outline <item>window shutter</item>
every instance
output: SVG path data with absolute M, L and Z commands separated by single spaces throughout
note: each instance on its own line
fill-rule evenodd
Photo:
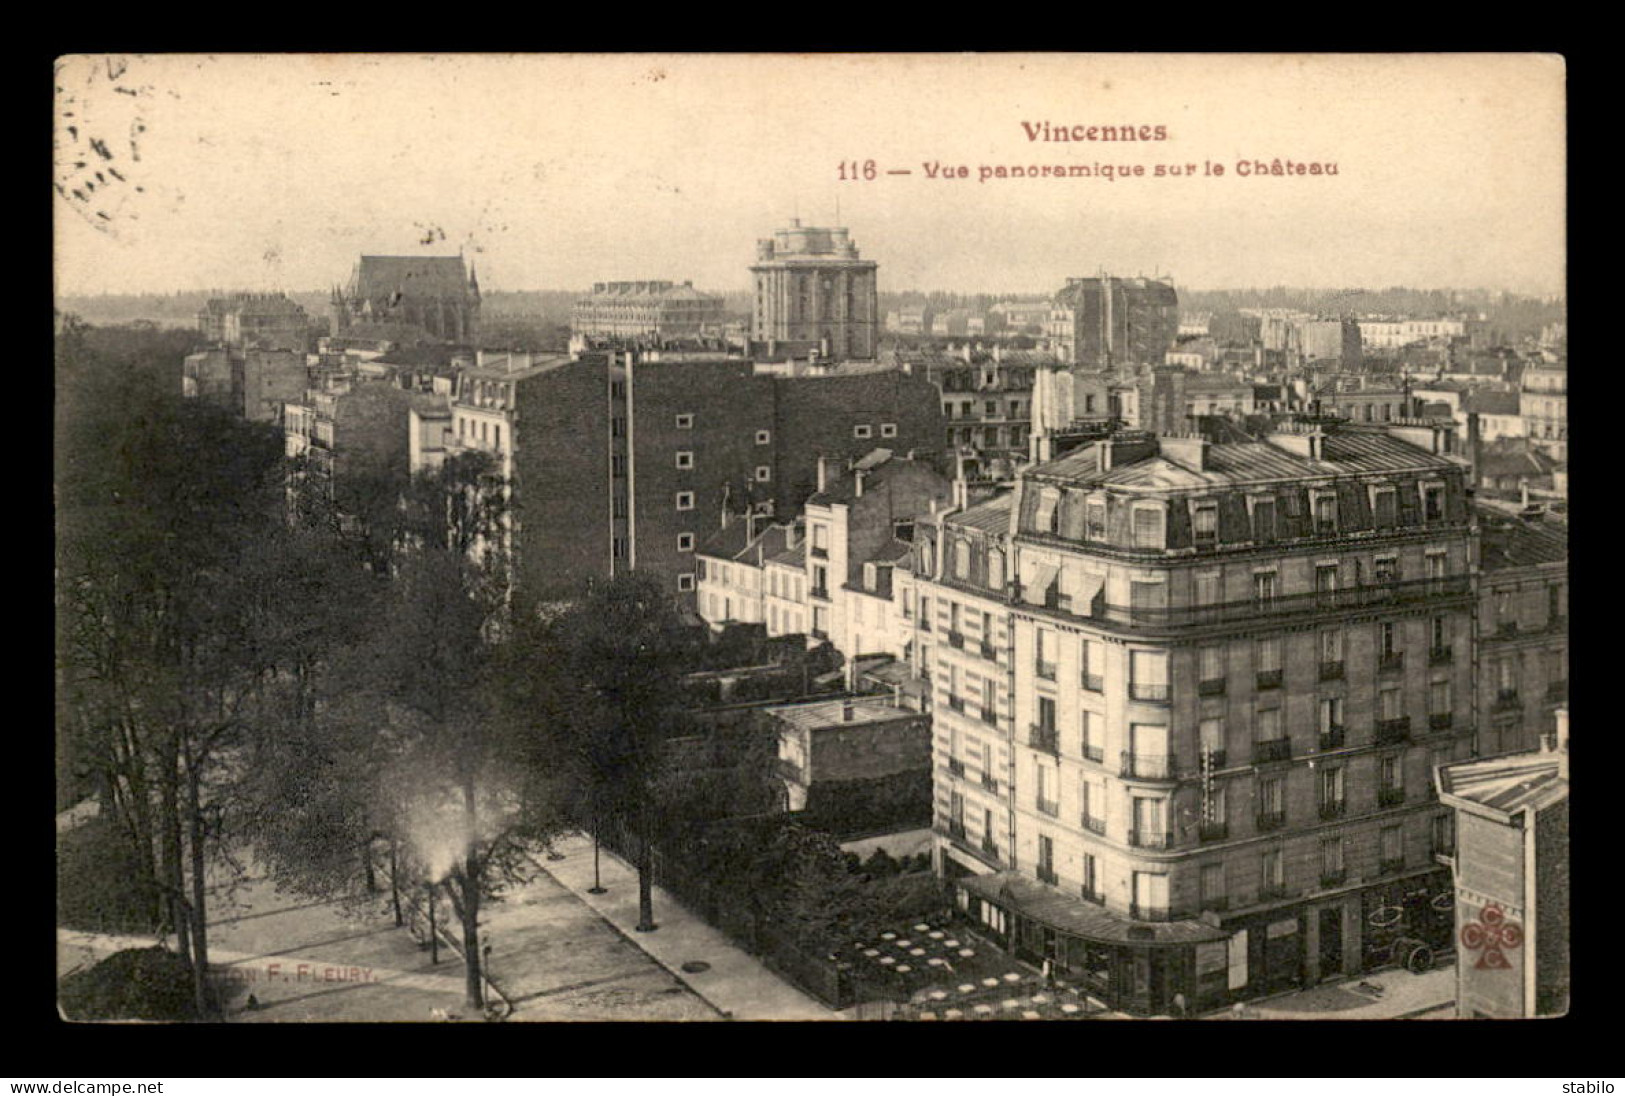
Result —
M 1218 508 L 1218 540 L 1223 543 L 1236 543 L 1252 540 L 1251 524 L 1245 497 L 1239 494 L 1231 493 L 1220 497 Z

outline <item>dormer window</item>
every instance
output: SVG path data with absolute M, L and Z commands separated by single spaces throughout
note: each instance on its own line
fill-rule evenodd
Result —
M 1040 489 L 1037 507 L 1035 511 L 1034 526 L 1037 531 L 1053 533 L 1057 531 L 1058 521 L 1058 507 L 1060 492 L 1051 486 Z
M 1136 548 L 1159 549 L 1165 547 L 1164 517 L 1161 508 L 1151 505 L 1136 505 L 1132 512 L 1132 545 Z
M 1193 534 L 1195 542 L 1200 545 L 1204 544 L 1211 545 L 1217 541 L 1217 505 L 1210 503 L 1200 503 L 1195 506 L 1193 514 Z

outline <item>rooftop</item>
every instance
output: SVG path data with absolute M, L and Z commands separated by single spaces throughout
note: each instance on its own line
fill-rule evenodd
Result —
M 944 524 L 957 528 L 970 529 L 993 534 L 1002 534 L 1009 530 L 1012 495 L 1007 492 L 996 497 L 944 518 Z
M 847 726 L 917 717 L 919 712 L 893 704 L 889 698 L 868 698 L 860 697 L 839 699 L 766 708 L 767 712 L 796 727 L 811 729 L 817 729 L 835 725 Z M 851 719 L 845 717 L 849 707 L 851 712 Z
M 1554 752 L 1542 751 L 1516 755 L 1461 762 L 1441 767 L 1438 773 L 1440 792 L 1504 815 L 1510 815 L 1529 808 L 1542 809 L 1565 800 L 1568 795 L 1568 781 L 1562 774 L 1559 758 Z
M 356 298 L 371 299 L 399 294 L 407 297 L 438 296 L 462 297 L 468 291 L 470 276 L 462 256 L 385 256 L 363 255 L 356 266 L 350 288 L 351 295 Z
M 1481 532 L 1481 567 L 1486 572 L 1519 567 L 1530 567 L 1550 563 L 1567 562 L 1569 554 L 1567 526 L 1562 523 L 1534 522 L 1513 518 L 1481 506 L 1474 506 Z

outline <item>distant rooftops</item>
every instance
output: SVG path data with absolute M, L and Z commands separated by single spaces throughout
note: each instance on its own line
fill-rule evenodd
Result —
M 846 227 L 817 227 L 803 226 L 799 219 L 792 219 L 790 227 L 776 231 L 773 238 L 758 240 L 758 261 L 859 260 L 859 252 Z
M 720 297 L 704 293 L 694 288 L 692 282 L 656 281 L 614 281 L 594 283 L 589 300 L 596 298 L 657 298 L 667 300 L 721 301 Z
M 1563 524 L 1524 520 L 1508 516 L 1482 506 L 1474 506 L 1481 533 L 1481 567 L 1485 572 L 1566 562 L 1569 556 L 1567 527 Z

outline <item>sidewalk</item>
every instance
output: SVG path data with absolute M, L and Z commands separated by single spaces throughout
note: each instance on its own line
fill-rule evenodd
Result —
M 565 856 L 561 861 L 538 856 L 535 862 L 630 941 L 672 973 L 698 995 L 727 1016 L 742 1020 L 839 1020 L 843 1018 L 770 971 L 762 963 L 681 906 L 659 886 L 652 889 L 656 932 L 637 933 L 638 897 L 636 871 L 608 850 L 600 851 L 600 876 L 607 893 L 598 896 L 587 892 L 593 883 L 592 839 L 578 835 L 557 840 L 555 850 Z M 684 972 L 681 965 L 692 961 L 708 963 L 710 969 L 697 973 Z
M 1455 965 L 1452 961 L 1421 975 L 1395 968 L 1279 995 L 1247 1004 L 1244 1015 L 1238 1018 L 1230 1009 L 1218 1010 L 1203 1017 L 1209 1019 L 1279 1019 L 1302 1020 L 1328 1019 L 1349 1020 L 1415 1018 L 1437 1018 L 1454 1015 L 1456 980 Z M 1357 989 L 1363 983 L 1383 987 L 1381 996 L 1373 996 Z

